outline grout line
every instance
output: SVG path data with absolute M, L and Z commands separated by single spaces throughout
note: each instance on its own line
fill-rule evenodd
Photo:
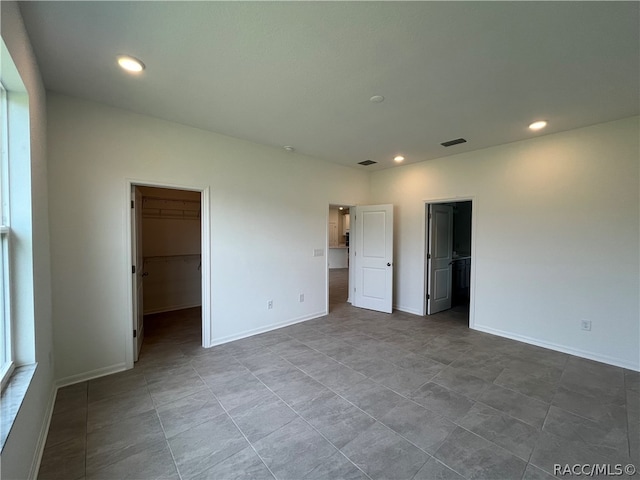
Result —
M 182 480 L 182 474 L 179 469 L 176 460 L 175 455 L 168 440 L 165 429 L 159 414 L 157 408 L 154 403 L 154 411 L 155 413 L 163 433 L 165 443 L 168 449 L 176 471 L 180 479 Z
M 274 478 L 277 478 L 261 456 L 258 453 L 255 448 L 230 414 L 226 407 L 222 404 L 207 382 L 202 377 L 200 373 L 192 363 L 194 357 L 185 355 L 186 364 L 176 368 L 181 368 L 187 365 L 191 367 L 203 384 L 205 388 L 213 397 L 223 410 L 224 412 L 212 418 L 225 414 L 227 417 L 234 425 L 264 465 Z M 176 470 L 182 480 L 182 475 L 175 460 L 175 456 L 168 439 L 160 418 L 159 419 L 160 423 L 168 446 L 172 456 Z M 208 467 L 200 473 L 203 473 L 239 453 L 239 451 L 232 454 L 212 465 Z M 197 391 L 176 399 L 176 401 L 198 393 Z M 204 419 L 202 422 L 195 426 L 205 423 L 211 419 Z M 157 415 L 157 407 L 154 403 L 154 409 Z M 188 342 L 184 342 L 182 345 Z
M 371 477 L 349 458 L 319 430 L 309 422 L 291 405 L 267 385 L 256 375 L 250 371 L 250 373 L 266 387 L 270 391 L 275 395 L 289 408 L 295 413 L 295 415 L 303 421 L 323 438 L 332 446 L 344 457 L 366 476 L 367 478 L 371 479 Z M 292 366 L 311 378 L 315 381 L 334 393 L 330 388 L 314 379 L 296 366 L 292 364 Z M 272 352 L 284 360 L 288 362 L 288 360 L 274 352 Z M 314 400 L 324 392 L 321 393 L 309 400 L 310 401 Z M 281 427 L 273 431 L 278 431 Z M 267 436 L 274 432 L 270 432 Z
M 271 350 L 267 347 L 264 347 L 269 349 L 271 353 L 277 356 L 287 362 L 293 367 L 300 371 L 307 376 L 327 389 L 331 392 L 351 405 L 372 419 L 394 434 L 405 440 L 424 453 L 430 458 L 434 458 L 433 455 L 413 443 L 402 435 L 390 428 L 379 420 L 353 403 L 342 395 L 304 371 L 304 370 L 294 364 L 278 353 Z M 290 408 L 294 411 L 299 418 L 300 418 L 318 433 L 341 453 L 342 455 L 367 476 L 367 478 L 371 478 L 359 467 L 350 459 L 320 431 L 306 420 L 303 416 L 298 413 L 294 406 L 290 405 L 258 377 L 258 376 L 251 372 L 259 381 Z M 313 350 L 324 355 L 342 365 L 348 368 L 350 368 L 325 354 L 316 350 L 309 346 Z M 410 401 L 423 408 L 424 407 L 403 396 L 405 399 Z M 308 401 L 312 401 L 322 394 L 321 393 Z M 389 388 L 374 381 L 376 384 L 388 389 Z M 389 390 L 399 395 L 398 393 L 390 389 Z M 235 359 L 242 363 L 238 358 L 234 357 Z M 443 418 L 441 415 L 431 412 Z M 300 341 L 294 337 L 290 337 L 296 340 Z M 365 375 L 366 379 L 371 379 Z M 442 443 L 447 440 L 445 439 Z M 420 468 L 422 468 L 423 464 Z
M 434 455 L 417 445 L 400 433 L 392 429 L 380 420 L 362 409 L 340 393 L 334 390 L 330 387 L 315 379 L 312 375 L 308 374 L 298 367 L 292 364 L 296 368 L 300 370 L 311 378 L 324 386 L 337 396 L 345 401 L 369 417 L 392 433 L 398 436 L 418 449 L 429 457 L 418 471 L 432 458 L 437 459 Z M 409 398 L 373 380 L 365 375 L 366 379 L 371 381 L 377 385 L 389 390 L 406 400 L 420 407 L 437 416 L 450 422 L 455 425 L 451 420 L 429 409 Z M 323 353 L 314 349 L 315 351 L 324 355 L 340 364 L 357 372 L 357 373 L 361 373 Z M 455 429 L 455 427 L 438 446 L 438 449 L 449 437 Z M 448 468 L 454 471 L 456 470 L 440 461 Z M 281 356 L 279 357 L 282 358 L 287 362 L 292 363 L 287 359 Z M 392 411 L 397 406 L 393 406 L 388 412 Z M 428 380 L 425 384 L 430 382 Z
M 235 426 L 258 457 L 263 464 L 274 478 L 277 479 L 276 475 L 275 475 L 271 469 L 267 464 L 264 459 L 258 452 L 251 441 L 250 442 L 248 438 L 230 414 L 227 408 L 220 401 L 215 393 L 211 389 L 209 385 L 202 377 L 194 366 L 194 369 L 211 394 L 216 400 L 223 410 L 227 416 Z M 213 466 L 217 465 L 222 462 L 239 452 L 237 452 L 228 457 L 213 465 Z M 289 424 L 292 420 L 279 428 L 281 428 Z M 207 469 L 203 471 L 210 470 Z
M 420 404 L 408 397 L 370 378 L 365 375 L 366 378 L 381 386 L 390 390 L 407 400 L 432 413 L 450 422 L 457 427 L 461 428 L 470 433 L 492 444 L 509 455 L 522 461 L 525 463 L 525 471 L 534 449 L 532 449 L 527 460 L 520 457 L 512 452 L 490 440 L 460 425 L 458 420 L 454 421 Z M 434 455 L 426 451 L 398 432 L 390 428 L 379 420 L 361 409 L 339 393 L 335 391 L 312 376 L 311 374 L 307 373 L 301 368 L 294 364 L 286 358 L 271 350 L 271 353 L 277 355 L 284 360 L 289 363 L 295 368 L 301 371 L 317 382 L 323 385 L 335 394 L 355 407 L 385 427 L 390 431 L 399 436 L 426 454 L 430 457 L 434 458 L 441 463 L 457 473 L 461 474 L 450 466 L 437 459 Z M 359 373 L 361 373 L 354 369 L 331 357 L 323 352 L 317 350 L 313 347 L 306 344 L 303 341 L 289 335 L 292 338 L 304 344 L 317 353 L 319 353 L 336 362 Z M 488 405 L 486 405 L 502 414 L 533 427 L 534 426 L 517 418 L 507 414 Z M 478 400 L 470 397 L 454 390 L 451 391 L 470 399 L 473 403 L 472 407 L 477 403 L 483 403 Z M 439 444 L 438 448 L 447 441 L 455 429 Z M 427 384 L 433 381 L 433 379 L 439 374 L 435 374 L 432 378 L 419 387 L 418 389 Z M 510 390 L 521 395 L 528 396 L 514 390 Z M 445 364 L 445 368 L 456 368 Z M 398 368 L 404 368 L 394 364 L 392 364 Z M 484 381 L 490 386 L 492 383 Z M 550 405 L 550 403 L 547 408 L 547 414 Z M 441 386 L 449 390 L 451 390 L 447 387 Z M 358 350 L 356 346 L 352 346 L 357 350 Z M 243 363 L 238 358 L 235 359 Z M 541 428 L 537 429 L 541 432 Z M 502 387 L 508 390 L 508 388 Z
M 155 413 L 163 433 L 164 439 L 174 465 L 175 470 L 178 475 L 179 479 L 182 480 L 182 474 L 179 469 L 176 460 L 175 455 L 168 440 L 164 426 L 157 409 L 158 406 L 155 402 L 151 393 L 149 389 L 149 383 L 145 371 L 144 365 L 140 367 L 142 371 L 142 375 L 144 379 L 146 389 L 152 404 Z M 135 369 L 135 363 L 134 366 Z
M 299 414 L 297 410 L 279 395 L 270 387 L 265 383 L 253 372 L 246 367 L 239 358 L 232 354 L 235 360 L 241 363 L 246 370 L 252 375 L 274 395 L 295 413 L 296 417 L 302 420 L 341 454 L 345 458 L 368 478 L 371 479 L 371 477 L 349 458 L 321 432 L 314 426 L 307 421 L 303 416 Z M 318 383 L 332 392 L 338 394 L 326 386 L 312 377 L 280 355 L 269 348 L 270 347 L 265 346 L 262 348 L 267 348 L 271 354 L 275 355 L 287 362 L 302 373 Z M 264 438 L 292 422 L 288 422 L 288 423 L 267 434 Z M 320 393 L 308 401 L 312 401 L 324 392 Z M 284 334 L 293 339 L 299 341 L 287 334 Z
M 428 456 L 428 460 L 434 457 L 436 461 L 450 468 L 450 467 L 410 441 L 400 434 L 396 432 L 374 417 L 361 409 L 342 395 L 315 378 L 300 367 L 296 365 L 276 351 L 271 348 L 282 342 L 278 342 L 269 346 L 265 345 L 259 346 L 260 340 L 256 338 L 257 342 L 255 349 L 255 353 L 259 353 L 262 349 L 266 349 L 266 352 L 278 357 L 309 377 L 314 381 L 321 385 L 340 398 L 347 402 L 391 432 L 413 445 Z M 295 418 L 299 418 L 303 421 L 319 434 L 355 466 L 361 471 L 363 471 L 356 465 L 318 430 L 312 425 L 291 405 L 267 385 L 253 372 L 246 367 L 242 361 L 243 355 L 253 355 L 252 350 L 244 350 L 233 353 L 225 353 L 225 355 L 237 362 L 248 372 L 289 408 L 296 414 Z M 211 388 L 202 377 L 192 362 L 196 357 L 182 353 L 186 363 L 181 365 L 182 366 L 190 365 L 204 384 L 206 388 L 221 406 L 224 412 L 240 432 L 256 454 L 267 468 L 270 473 L 275 476 L 264 460 L 258 453 L 253 445 L 239 427 L 227 409 L 219 400 Z M 402 394 L 372 379 L 366 375 L 364 375 L 367 379 L 384 388 L 394 392 L 404 399 L 413 403 L 452 423 L 456 428 L 460 428 L 484 440 L 489 442 L 513 456 L 522 460 L 521 458 L 482 436 L 463 427 L 458 423 L 460 419 L 453 421 L 442 415 L 433 411 Z M 546 424 L 548 419 L 553 400 L 557 394 L 557 387 L 561 381 L 556 382 L 556 388 L 551 402 L 547 403 L 518 391 L 514 389 L 495 384 L 495 378 L 493 382 L 486 382 L 490 385 L 495 385 L 499 387 L 545 404 L 547 407 L 544 419 L 541 427 L 537 428 L 540 433 Z M 318 353 L 335 362 L 358 373 L 362 373 L 341 362 L 321 351 L 305 343 L 305 341 L 287 333 L 281 332 L 286 341 L 293 340 L 302 344 L 309 348 L 314 352 Z M 353 321 L 349 322 L 349 329 L 356 334 L 363 335 L 375 341 L 387 344 L 386 340 L 381 339 L 359 331 L 356 329 L 364 327 L 364 320 L 352 317 Z M 89 386 L 89 382 L 87 382 L 86 393 L 85 435 L 84 471 L 86 476 L 87 461 L 88 431 Z M 322 336 L 333 342 L 340 342 L 339 332 L 327 333 L 324 331 L 317 329 L 315 325 L 308 325 L 312 332 Z M 157 406 L 153 402 L 153 407 L 165 437 L 165 441 L 169 447 L 170 452 L 178 475 L 182 478 L 177 466 L 172 450 L 166 437 L 166 433 L 159 417 Z M 334 327 L 339 326 L 340 321 L 349 321 L 350 318 L 348 314 L 342 317 L 329 318 L 326 325 Z M 627 403 L 627 399 L 625 396 L 625 408 L 627 408 L 627 450 L 630 456 L 630 436 L 628 407 Z M 405 350 L 404 347 L 389 343 L 393 347 L 406 352 L 420 356 L 430 361 L 440 363 L 433 359 L 421 355 L 410 350 Z M 346 343 L 357 352 L 370 356 L 371 354 L 350 343 Z M 573 357 L 570 355 L 565 355 L 564 364 L 562 368 L 564 374 L 569 361 Z M 180 348 L 180 345 L 187 345 L 191 341 L 187 341 L 182 343 L 177 343 L 169 342 L 163 345 L 168 345 Z M 500 410 L 495 409 L 502 415 L 513 418 L 528 425 L 531 425 Z M 441 333 L 424 344 L 428 345 L 437 339 L 447 334 Z M 147 390 L 149 393 L 147 379 L 144 373 L 144 364 L 141 368 Z M 526 462 L 527 465 L 532 465 L 530 461 L 535 449 L 535 445 Z M 485 404 L 477 400 L 463 395 L 472 401 L 474 406 L 476 403 Z M 623 390 L 626 394 L 627 379 L 628 378 L 624 377 Z M 293 419 L 284 425 L 267 434 L 268 435 L 282 428 L 292 422 Z M 439 374 L 435 373 L 424 385 L 432 381 Z M 443 364 L 447 368 L 457 368 L 451 366 L 456 360 L 448 364 Z M 392 362 L 388 362 L 395 367 L 400 369 L 404 368 Z M 451 432 L 443 441 L 438 448 L 445 443 L 451 434 Z M 587 420 L 594 421 L 585 417 L 569 412 Z M 235 453 L 215 464 L 216 465 L 234 455 Z M 459 359 L 464 353 L 459 353 L 456 358 Z M 472 344 L 470 348 L 474 347 L 478 349 L 478 346 Z M 401 330 L 397 334 L 405 334 Z M 178 365 L 171 368 L 181 368 Z M 186 398 L 190 394 L 180 398 Z M 378 325 L 377 318 L 375 324 Z M 291 327 L 282 327 L 284 329 Z M 508 356 L 513 354 L 504 354 Z M 317 398 L 317 394 L 316 396 L 312 398 Z M 534 468 L 541 468 L 536 466 Z M 455 390 L 451 390 L 457 393 Z M 489 405 L 490 408 L 494 408 Z

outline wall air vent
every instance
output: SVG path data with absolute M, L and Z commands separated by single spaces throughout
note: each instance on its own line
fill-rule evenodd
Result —
M 370 160 L 364 160 L 366 161 L 358 162 L 359 166 L 360 165 L 368 166 L 374 164 L 378 163 L 377 162 Z
M 468 142 L 467 141 L 467 140 L 463 138 L 460 138 L 448 141 L 441 143 L 441 145 L 445 147 L 449 147 L 455 145 Z

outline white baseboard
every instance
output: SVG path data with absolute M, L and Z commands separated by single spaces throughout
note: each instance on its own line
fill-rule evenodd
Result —
M 393 309 L 403 312 L 419 316 L 423 316 L 422 312 L 412 308 L 399 305 L 395 305 L 394 304 Z
M 56 381 L 56 387 L 61 388 L 70 385 L 90 380 L 115 373 L 123 371 L 127 369 L 126 362 L 101 368 L 71 376 L 65 377 Z
M 295 324 L 300 323 L 327 315 L 327 311 L 323 311 L 288 320 L 283 322 L 256 329 L 244 331 L 238 334 L 228 336 L 216 339 L 212 339 L 211 346 L 214 346 L 249 337 L 257 334 L 264 333 L 281 328 Z
M 202 306 L 202 302 L 198 302 L 195 304 L 188 304 L 168 306 L 162 307 L 146 310 L 142 313 L 145 315 L 168 312 L 198 307 Z
M 29 479 L 35 480 L 37 479 L 48 434 L 58 389 L 54 384 L 52 386 L 44 418 L 41 427 L 29 475 Z
M 481 325 L 476 324 L 473 329 L 487 333 L 519 341 L 529 344 L 565 353 L 595 361 L 636 371 L 640 371 L 640 363 L 632 363 L 622 359 L 618 358 L 582 350 L 551 342 L 548 342 L 534 338 L 505 331 Z
M 36 480 L 38 475 L 49 430 L 58 390 L 63 387 L 126 370 L 126 364 L 123 363 L 71 376 L 55 381 L 52 387 L 45 415 L 39 435 L 29 476 L 30 479 Z

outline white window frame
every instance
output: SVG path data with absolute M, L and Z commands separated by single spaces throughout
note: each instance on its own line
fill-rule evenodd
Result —
M 2 344 L 0 359 L 0 390 L 4 389 L 15 367 L 14 346 L 14 327 L 12 319 L 10 304 L 10 239 L 11 233 L 9 223 L 9 137 L 8 132 L 9 117 L 8 100 L 7 91 L 0 82 L 0 119 L 2 146 L 0 161 L 0 261 L 0 340 Z

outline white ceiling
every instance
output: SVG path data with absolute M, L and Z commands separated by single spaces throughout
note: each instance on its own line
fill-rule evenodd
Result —
M 640 30 L 638 2 L 164 2 L 22 2 L 21 9 L 47 89 L 272 146 L 293 145 L 299 152 L 368 171 L 395 166 L 392 157 L 401 152 L 412 163 L 639 114 Z M 122 52 L 140 58 L 148 68 L 136 78 L 118 69 L 114 57 Z M 526 128 L 535 119 L 548 119 L 549 127 L 536 135 Z M 445 149 L 439 143 L 462 136 L 469 142 Z M 376 105 L 368 100 L 372 95 L 384 95 L 385 101 Z M 369 167 L 356 165 L 367 158 L 380 163 Z

